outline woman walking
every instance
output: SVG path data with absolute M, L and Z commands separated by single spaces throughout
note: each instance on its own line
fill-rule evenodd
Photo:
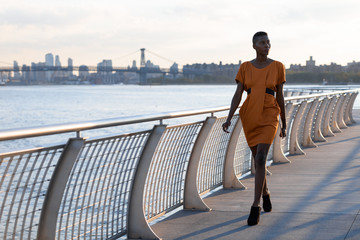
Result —
M 267 185 L 266 178 L 266 161 L 269 148 L 273 141 L 279 124 L 278 117 L 280 113 L 282 125 L 281 126 L 280 137 L 286 137 L 286 125 L 284 101 L 283 90 L 283 85 L 286 81 L 285 76 L 285 66 L 280 62 L 268 58 L 269 51 L 271 46 L 270 41 L 266 32 L 257 32 L 253 37 L 253 47 L 256 52 L 256 59 L 242 63 L 236 76 L 237 88 L 232 99 L 230 110 L 226 121 L 222 126 L 223 130 L 227 133 L 233 116 L 241 101 L 243 90 L 247 91 L 247 97 L 240 110 L 240 117 L 247 142 L 251 150 L 254 159 L 255 171 L 255 182 L 254 199 L 248 219 L 248 225 L 256 225 L 259 221 L 261 208 L 260 203 L 261 195 L 263 199 L 263 208 L 265 212 L 270 212 L 272 209 L 270 198 L 270 192 Z

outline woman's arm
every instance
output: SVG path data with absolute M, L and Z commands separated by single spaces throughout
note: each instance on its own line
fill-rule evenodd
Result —
M 282 124 L 281 130 L 280 133 L 280 137 L 285 137 L 286 135 L 286 121 L 285 108 L 285 104 L 283 90 L 283 83 L 277 86 L 276 99 L 278 104 L 280 108 L 280 116 Z
M 241 82 L 237 82 L 237 87 L 234 95 L 232 99 L 230 108 L 228 116 L 226 122 L 222 125 L 223 131 L 228 132 L 228 128 L 231 124 L 231 119 L 233 116 L 241 101 L 242 95 L 242 94 L 244 90 L 243 84 Z

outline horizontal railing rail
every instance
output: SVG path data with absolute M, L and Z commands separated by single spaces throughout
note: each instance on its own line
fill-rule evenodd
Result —
M 105 119 L 101 120 L 89 121 L 81 123 L 77 123 L 61 124 L 38 127 L 27 128 L 6 130 L 0 130 L 0 141 L 11 140 L 15 139 L 42 136 L 65 133 L 74 132 L 104 128 L 120 126 L 141 123 L 157 121 L 161 124 L 161 120 L 170 119 L 206 114 L 211 114 L 228 110 L 230 108 L 227 106 L 225 107 L 210 108 L 199 110 L 192 110 L 159 114 L 153 114 L 141 116 L 136 116 L 121 118 Z
M 235 115 L 231 121 L 230 133 L 223 133 L 221 126 L 226 121 L 226 116 L 214 116 L 229 110 L 227 106 L 206 109 L 157 114 L 136 117 L 109 119 L 80 123 L 63 124 L 41 127 L 0 131 L 0 141 L 4 141 L 72 132 L 77 132 L 76 137 L 68 139 L 67 143 L 48 147 L 41 147 L 0 154 L 0 238 L 5 239 L 114 239 L 126 236 L 130 239 L 159 239 L 148 224 L 155 219 L 180 206 L 189 209 L 207 211 L 211 210 L 202 199 L 202 195 L 217 187 L 245 189 L 240 180 L 243 175 L 254 171 L 250 150 L 246 142 L 239 115 Z M 317 93 L 308 92 L 304 95 L 295 95 L 285 98 L 288 133 L 286 138 L 281 139 L 278 131 L 268 154 L 268 166 L 273 162 L 290 162 L 286 154 L 305 154 L 304 147 L 316 147 L 316 142 L 322 141 L 354 123 L 352 109 L 359 89 Z M 80 136 L 82 131 L 119 126 L 157 121 L 153 129 L 105 137 L 89 139 Z M 170 126 L 164 125 L 163 120 L 199 116 L 200 120 Z

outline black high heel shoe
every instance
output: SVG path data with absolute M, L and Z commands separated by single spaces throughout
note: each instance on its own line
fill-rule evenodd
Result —
M 262 196 L 263 200 L 263 208 L 265 212 L 271 212 L 272 210 L 272 205 L 270 199 L 270 195 L 264 195 Z
M 257 225 L 259 223 L 260 215 L 261 208 L 260 207 L 256 207 L 252 206 L 251 209 L 250 214 L 248 218 L 247 222 L 249 226 Z

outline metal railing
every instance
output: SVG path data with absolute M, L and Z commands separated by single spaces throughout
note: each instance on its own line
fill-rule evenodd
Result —
M 240 182 L 241 176 L 253 171 L 250 151 L 245 140 L 239 115 L 233 117 L 229 134 L 222 132 L 221 125 L 225 120 L 229 106 L 209 109 L 118 119 L 111 119 L 82 123 L 58 125 L 34 128 L 9 130 L 0 132 L 0 141 L 3 141 L 70 132 L 76 132 L 76 137 L 70 138 L 66 144 L 48 147 L 30 149 L 0 154 L 0 239 L 115 239 L 126 235 L 130 239 L 158 239 L 148 223 L 181 205 L 186 209 L 203 210 L 211 210 L 202 199 L 202 195 L 217 187 L 242 189 L 246 187 Z M 285 153 L 294 154 L 304 154 L 303 147 L 316 147 L 316 142 L 321 141 L 353 123 L 352 108 L 359 90 L 351 90 L 286 97 L 286 111 L 288 134 L 286 138 L 281 139 L 278 132 L 271 147 L 268 162 L 290 162 Z M 151 130 L 88 140 L 82 136 L 86 130 L 140 123 L 159 121 Z M 162 120 L 193 116 L 202 116 L 207 115 L 205 120 L 170 126 L 164 125 Z

